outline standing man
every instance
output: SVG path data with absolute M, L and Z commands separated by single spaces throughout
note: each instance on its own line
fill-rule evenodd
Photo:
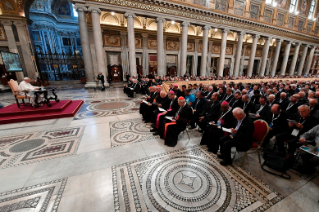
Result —
M 101 72 L 100 72 L 97 77 L 98 80 L 101 81 L 102 87 L 102 91 L 106 90 L 105 89 L 105 85 L 104 87 L 105 80 L 104 75 L 103 76 Z

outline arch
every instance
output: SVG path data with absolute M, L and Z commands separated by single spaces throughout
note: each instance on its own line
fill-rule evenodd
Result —
M 134 28 L 143 28 L 143 24 L 139 17 L 138 16 L 134 18 Z M 137 24 L 139 25 L 136 25 Z
M 180 28 L 178 24 L 176 23 L 172 24 L 171 22 L 168 22 L 166 26 L 166 32 L 180 33 Z
M 227 40 L 231 40 L 235 41 L 235 39 L 236 37 L 234 32 L 230 31 L 227 35 Z
M 106 23 L 114 25 L 120 25 L 120 21 L 118 17 L 117 18 L 117 14 L 112 15 L 110 12 L 105 12 L 101 17 L 101 21 L 102 23 Z
M 195 26 L 191 25 L 188 27 L 188 34 L 195 35 L 196 35 L 196 31 Z
M 151 30 L 157 30 L 157 22 L 156 24 L 155 19 L 149 19 L 149 17 L 146 21 L 146 29 Z

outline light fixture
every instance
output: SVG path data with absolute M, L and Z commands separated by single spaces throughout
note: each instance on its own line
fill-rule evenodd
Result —
M 274 1 L 272 5 L 274 6 L 272 7 L 274 7 L 278 6 L 277 5 L 276 1 L 275 3 Z
M 217 31 L 219 29 L 215 28 L 214 31 Z
M 295 11 L 295 15 L 298 15 L 299 13 L 299 11 Z
M 171 24 L 175 24 L 175 21 L 171 21 Z
M 111 15 L 114 16 L 116 14 L 113 12 L 111 12 Z
M 316 18 L 314 16 L 313 21 L 316 21 Z

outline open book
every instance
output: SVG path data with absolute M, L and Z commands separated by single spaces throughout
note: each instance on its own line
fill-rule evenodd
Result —
M 166 110 L 160 107 L 158 107 L 158 110 L 162 112 L 165 112 Z
M 165 118 L 171 121 L 175 121 L 173 118 L 173 116 L 165 116 Z
M 146 104 L 150 103 L 144 100 L 142 102 Z
M 223 131 L 231 133 L 231 129 L 222 127 L 222 129 Z
M 318 157 L 319 157 L 319 148 L 315 146 L 309 145 L 307 146 L 301 146 L 300 149 L 309 153 Z

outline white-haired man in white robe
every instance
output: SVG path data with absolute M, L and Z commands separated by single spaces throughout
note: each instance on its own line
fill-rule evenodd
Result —
M 25 95 L 25 92 L 23 91 L 28 91 L 27 96 L 30 96 L 30 99 L 32 106 L 35 106 L 35 97 L 36 97 L 33 91 L 35 90 L 39 90 L 40 88 L 41 87 L 34 86 L 30 84 L 30 78 L 26 77 L 25 77 L 23 81 L 20 83 L 18 87 L 20 92 L 20 95 Z M 42 96 L 38 95 L 38 102 L 41 102 L 41 97 Z

